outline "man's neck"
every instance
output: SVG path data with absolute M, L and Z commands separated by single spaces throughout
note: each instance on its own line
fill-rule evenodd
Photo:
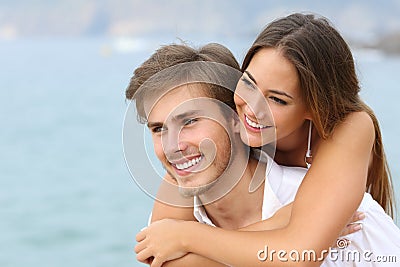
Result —
M 254 192 L 250 192 L 249 188 L 251 181 L 255 178 L 252 176 L 265 177 L 265 164 L 259 162 L 253 158 L 250 158 L 242 175 L 237 184 L 223 197 L 211 203 L 204 206 L 208 216 L 216 226 L 226 229 L 238 229 L 254 223 L 260 221 L 262 217 L 262 206 L 263 202 L 264 182 Z M 234 170 L 230 173 L 234 175 L 241 172 L 238 170 Z M 243 170 L 243 165 L 234 163 L 233 164 L 234 167 L 240 166 Z M 225 177 L 229 179 L 235 179 L 235 177 Z M 200 196 L 200 200 L 204 199 Z

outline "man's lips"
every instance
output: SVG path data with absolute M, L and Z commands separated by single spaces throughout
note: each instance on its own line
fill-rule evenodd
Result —
M 186 169 L 198 164 L 201 161 L 202 157 L 203 156 L 198 156 L 200 157 L 194 158 L 192 159 L 180 164 L 177 164 L 175 165 L 177 169 L 182 170 Z
M 180 171 L 186 171 L 195 166 L 204 158 L 203 155 L 198 155 L 200 156 L 192 157 L 186 157 L 182 159 L 175 161 L 169 163 L 175 168 Z

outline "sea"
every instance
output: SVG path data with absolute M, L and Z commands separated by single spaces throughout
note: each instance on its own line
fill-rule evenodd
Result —
M 153 201 L 134 181 L 125 163 L 122 140 L 122 130 L 125 112 L 128 105 L 124 93 L 134 69 L 161 45 L 182 41 L 174 36 L 154 37 L 105 38 L 101 37 L 20 39 L 0 41 L 0 267 L 38 266 L 43 267 L 104 267 L 117 266 L 122 267 L 145 266 L 136 261 L 134 250 L 136 233 L 146 225 Z M 397 199 L 400 200 L 400 120 L 400 57 L 386 55 L 378 51 L 355 49 L 354 53 L 362 89 L 362 97 L 375 111 L 381 124 L 385 148 L 393 176 Z M 240 63 L 253 38 L 208 38 L 204 36 L 191 39 L 187 43 L 197 46 L 212 42 L 222 43 L 231 49 Z M 142 170 L 144 176 L 147 170 Z

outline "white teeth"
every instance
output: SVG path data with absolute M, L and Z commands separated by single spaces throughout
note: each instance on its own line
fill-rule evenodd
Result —
M 193 166 L 194 165 L 198 164 L 201 161 L 202 157 L 203 156 L 199 156 L 198 158 L 193 159 L 181 164 L 177 164 L 175 165 L 177 169 L 181 170 L 186 169 Z
M 268 127 L 269 126 L 261 125 L 263 124 L 259 124 L 255 122 L 254 122 L 251 120 L 246 116 L 245 115 L 245 119 L 248 124 L 254 128 L 258 128 L 260 129 Z

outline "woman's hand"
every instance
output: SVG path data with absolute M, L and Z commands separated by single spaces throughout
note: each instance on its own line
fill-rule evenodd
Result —
M 185 221 L 170 219 L 165 219 L 152 223 L 151 225 L 144 229 L 136 235 L 136 241 L 139 242 L 135 247 L 135 251 L 137 255 L 137 260 L 144 263 L 150 264 L 151 267 L 160 267 L 164 262 L 180 258 L 189 253 L 185 249 L 183 238 L 186 233 L 185 232 L 183 226 Z
M 341 248 L 346 247 L 352 242 L 349 239 L 344 237 L 344 236 L 360 231 L 362 228 L 362 222 L 361 222 L 365 217 L 365 213 L 357 211 L 353 214 L 353 215 L 349 222 L 345 227 L 340 234 L 340 235 L 332 246 L 332 247 L 337 248 Z
M 353 215 L 350 221 L 342 231 L 341 234 L 340 232 L 339 240 L 344 236 L 354 233 L 362 229 L 362 223 L 361 221 L 365 218 L 365 214 L 362 212 L 356 211 Z

